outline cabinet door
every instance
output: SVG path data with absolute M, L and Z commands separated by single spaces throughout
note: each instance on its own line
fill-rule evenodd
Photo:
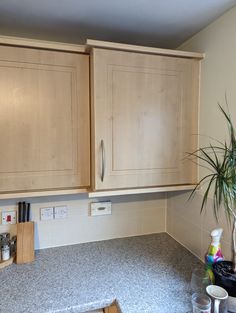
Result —
M 76 188 L 90 185 L 89 135 L 89 59 L 87 55 L 23 48 L 0 46 L 0 192 L 11 191 L 18 191 Z
M 93 166 L 95 174 L 93 184 L 95 189 L 107 189 L 190 184 L 197 183 L 197 166 L 185 160 L 186 152 L 192 151 L 197 148 L 198 118 L 199 61 L 192 59 L 142 54 L 129 52 L 94 49 L 92 57 L 92 84 L 93 104 L 92 109 L 93 127 L 93 143 L 94 152 Z M 104 169 L 104 179 L 101 177 Z

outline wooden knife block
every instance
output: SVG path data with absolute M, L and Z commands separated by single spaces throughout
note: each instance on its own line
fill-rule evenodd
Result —
M 27 222 L 23 223 L 18 223 L 17 226 L 17 240 L 16 259 L 16 263 L 19 264 L 28 263 L 33 262 L 35 258 L 34 243 L 34 222 Z

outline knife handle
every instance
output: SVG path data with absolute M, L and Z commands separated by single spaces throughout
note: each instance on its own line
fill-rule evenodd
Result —
M 27 211 L 26 216 L 27 214 L 26 221 L 29 222 L 30 220 L 30 203 L 27 203 Z
M 22 218 L 22 222 L 26 222 L 26 204 L 27 203 L 23 202 L 23 211 Z
M 22 221 L 22 212 L 23 214 L 22 209 L 22 202 L 19 202 L 18 205 L 18 222 L 21 223 Z

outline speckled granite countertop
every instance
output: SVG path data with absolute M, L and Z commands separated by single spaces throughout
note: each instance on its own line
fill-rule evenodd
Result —
M 64 313 L 79 313 L 108 306 L 116 299 L 122 313 L 186 313 L 191 307 L 189 291 L 189 285 L 192 269 L 201 266 L 201 262 L 168 235 L 164 233 L 160 234 L 149 235 L 62 247 L 42 250 L 37 252 L 36 261 L 28 265 L 13 265 L 0 272 L 0 284 L 1 288 L 0 299 L 0 313 L 47 313 L 51 312 Z

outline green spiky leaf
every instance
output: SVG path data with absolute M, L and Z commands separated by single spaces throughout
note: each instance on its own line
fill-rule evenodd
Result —
M 188 157 L 191 161 L 198 160 L 200 166 L 208 169 L 211 173 L 203 177 L 191 193 L 189 198 L 192 198 L 196 192 L 198 188 L 206 184 L 206 188 L 203 197 L 201 205 L 201 213 L 206 206 L 210 191 L 212 191 L 213 199 L 213 211 L 216 219 L 218 222 L 219 211 L 223 205 L 227 220 L 230 222 L 233 216 L 234 221 L 233 225 L 236 226 L 236 138 L 235 131 L 229 112 L 228 114 L 219 103 L 219 108 L 227 122 L 229 137 L 229 141 L 222 143 L 218 140 L 216 145 L 209 144 L 209 146 L 203 147 L 191 153 L 188 153 Z M 236 247 L 236 239 L 233 235 L 233 246 Z M 236 263 L 236 251 L 233 251 L 235 265 Z M 234 233 L 236 233 L 235 229 Z

